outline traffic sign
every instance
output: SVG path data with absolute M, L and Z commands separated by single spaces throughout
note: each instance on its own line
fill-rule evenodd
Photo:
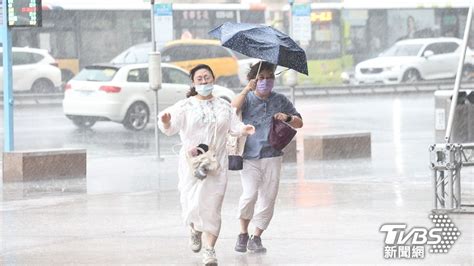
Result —
M 292 7 L 292 15 L 293 29 L 292 36 L 295 40 L 302 41 L 307 41 L 311 40 L 311 8 L 309 4 L 294 4 Z
M 8 19 L 8 27 L 40 27 L 42 23 L 42 0 L 6 0 L 7 4 L 8 12 L 7 11 Z

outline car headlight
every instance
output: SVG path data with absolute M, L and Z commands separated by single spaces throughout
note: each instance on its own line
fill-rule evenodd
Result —
M 401 66 L 399 65 L 391 65 L 393 66 L 384 67 L 384 71 L 396 71 L 400 70 Z

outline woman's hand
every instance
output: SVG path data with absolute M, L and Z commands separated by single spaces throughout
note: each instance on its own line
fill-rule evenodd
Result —
M 256 88 L 256 79 L 251 79 L 247 85 L 244 89 L 243 92 L 248 93 L 250 91 L 254 91 Z
M 166 129 L 170 127 L 171 115 L 170 113 L 165 113 L 160 117 L 161 121 Z
M 276 113 L 274 116 L 274 118 L 279 120 L 285 122 L 288 120 L 289 117 L 290 116 L 284 113 Z
M 245 125 L 243 129 L 243 133 L 246 135 L 253 135 L 255 132 L 255 127 L 252 125 Z
M 239 112 L 242 106 L 245 101 L 246 95 L 251 91 L 255 90 L 256 88 L 256 79 L 253 79 L 249 81 L 249 82 L 243 90 L 235 97 L 234 98 L 231 103 L 231 106 L 237 109 L 237 112 Z

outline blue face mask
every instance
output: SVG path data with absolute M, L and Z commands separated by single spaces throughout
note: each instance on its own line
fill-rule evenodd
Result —
M 213 89 L 213 84 L 206 84 L 202 85 L 197 85 L 195 86 L 196 92 L 200 95 L 205 97 L 210 95 L 212 93 Z

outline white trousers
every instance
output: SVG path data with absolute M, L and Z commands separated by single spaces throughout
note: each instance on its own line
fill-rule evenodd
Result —
M 253 224 L 260 229 L 266 230 L 273 216 L 275 203 L 278 192 L 282 161 L 282 156 L 278 157 L 266 158 L 255 160 L 244 160 L 243 168 L 240 172 L 243 191 L 239 201 L 239 218 L 248 220 L 252 220 Z

